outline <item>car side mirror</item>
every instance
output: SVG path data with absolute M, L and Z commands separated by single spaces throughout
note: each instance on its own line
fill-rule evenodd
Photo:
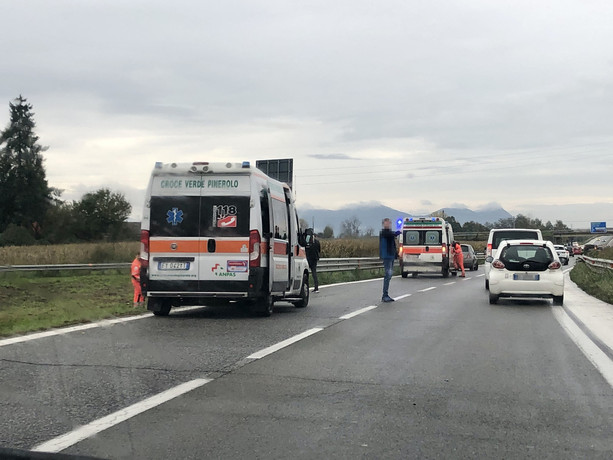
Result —
M 493 258 L 492 256 L 489 256 L 484 260 L 488 263 L 492 263 L 494 259 Z

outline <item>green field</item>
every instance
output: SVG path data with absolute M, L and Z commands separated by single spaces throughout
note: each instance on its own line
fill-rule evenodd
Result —
M 25 274 L 19 273 L 2 274 L 0 278 L 0 335 L 5 336 L 92 321 L 112 317 L 129 315 L 144 312 L 144 308 L 134 309 L 132 305 L 132 286 L 127 272 L 115 271 L 108 272 L 76 273 L 72 272 L 57 273 L 53 276 L 29 273 Z

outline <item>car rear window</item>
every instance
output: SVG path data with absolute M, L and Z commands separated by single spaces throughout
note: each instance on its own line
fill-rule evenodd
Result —
M 495 231 L 493 235 L 493 245 L 492 245 L 494 249 L 498 248 L 501 242 L 505 240 L 522 239 L 541 239 L 537 231 L 523 230 L 501 230 L 499 231 Z
M 547 269 L 550 263 L 555 260 L 550 249 L 547 247 L 531 245 L 515 245 L 513 246 L 508 246 L 503 249 L 499 258 L 504 264 L 506 269 L 512 271 L 543 271 Z

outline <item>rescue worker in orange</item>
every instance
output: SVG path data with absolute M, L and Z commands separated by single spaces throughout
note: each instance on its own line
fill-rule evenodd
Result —
M 131 281 L 133 285 L 134 289 L 134 307 L 141 307 L 144 303 L 144 298 L 142 294 L 140 279 L 141 263 L 140 256 L 138 253 L 131 265 Z
M 465 271 L 463 259 L 463 254 L 461 246 L 457 241 L 453 241 L 451 246 L 452 250 L 454 267 L 456 270 L 461 269 L 461 273 L 460 277 L 465 277 Z

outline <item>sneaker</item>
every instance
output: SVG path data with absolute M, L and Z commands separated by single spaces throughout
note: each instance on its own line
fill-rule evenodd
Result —
M 384 296 L 382 299 L 383 302 L 393 302 L 396 300 L 394 299 L 389 296 Z

